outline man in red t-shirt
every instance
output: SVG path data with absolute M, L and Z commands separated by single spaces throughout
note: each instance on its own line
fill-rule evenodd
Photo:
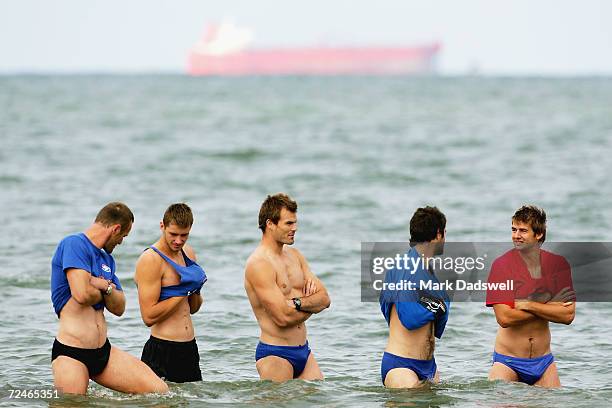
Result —
M 550 349 L 551 338 L 549 322 L 569 324 L 573 321 L 575 314 L 575 296 L 571 276 L 571 269 L 567 261 L 561 256 L 545 251 L 540 248 L 546 237 L 546 213 L 536 206 L 526 205 L 517 210 L 512 218 L 512 240 L 515 247 L 494 261 L 488 278 L 489 288 L 486 299 L 486 305 L 493 307 L 497 321 L 500 326 L 497 333 L 493 356 L 493 364 L 489 374 L 489 380 L 519 381 L 532 385 L 547 387 L 560 387 L 560 382 L 555 362 Z M 496 283 L 503 283 L 512 280 L 512 288 L 508 290 L 494 290 L 491 286 Z

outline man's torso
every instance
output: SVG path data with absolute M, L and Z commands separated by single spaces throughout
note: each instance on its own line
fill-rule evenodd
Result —
M 508 269 L 510 278 L 513 279 L 515 301 L 523 300 L 540 301 L 546 300 L 555 295 L 559 288 L 554 276 L 554 260 L 553 255 L 544 251 L 540 251 L 540 262 L 525 261 L 515 249 L 503 256 L 503 267 Z M 498 329 L 495 345 L 495 350 L 499 353 L 521 358 L 533 358 L 545 355 L 551 352 L 551 335 L 548 321 L 539 317 L 534 320 L 528 321 L 519 325 Z
M 285 298 L 289 300 L 295 297 L 302 297 L 304 284 L 304 272 L 300 261 L 296 251 L 290 248 L 284 248 L 280 256 L 276 256 L 267 252 L 261 245 L 251 255 L 247 261 L 247 267 L 250 262 L 257 260 L 265 259 L 274 270 L 275 282 Z M 280 327 L 276 325 L 263 306 L 247 279 L 245 282 L 245 288 L 254 313 L 257 319 L 261 329 L 261 333 L 260 340 L 265 343 L 276 345 L 301 345 L 305 344 L 307 335 L 305 323 L 301 323 L 297 325 L 288 327 Z
M 151 334 L 157 338 L 174 341 L 191 341 L 195 335 L 187 296 L 183 297 L 178 307 L 165 319 L 151 326 Z M 157 260 L 157 264 L 161 272 L 161 287 L 177 285 L 181 283 L 181 278 L 179 274 L 172 265 L 165 261 L 162 257 L 155 253 L 154 255 Z M 181 252 L 171 255 L 166 253 L 164 254 L 181 266 L 185 266 L 185 261 Z
M 392 305 L 391 318 L 389 324 L 389 338 L 385 351 L 403 357 L 421 360 L 429 360 L 433 358 L 435 346 L 435 339 L 433 330 L 434 326 L 434 322 L 428 322 L 425 325 L 413 330 L 408 330 L 401 322 L 398 316 L 395 305 Z
M 102 347 L 107 339 L 107 326 L 103 312 L 103 308 L 96 309 L 92 306 L 79 304 L 71 295 L 66 272 L 73 273 L 68 269 L 64 271 L 64 267 L 78 267 L 95 276 L 99 276 L 108 279 L 114 274 L 114 261 L 111 256 L 94 247 L 83 234 L 75 234 L 64 239 L 58 248 L 53 260 L 52 283 L 52 291 L 63 291 L 62 296 L 71 296 L 61 309 L 59 315 L 59 326 L 57 338 L 61 343 L 69 346 L 90 349 Z M 78 265 L 62 252 L 72 250 L 79 252 L 81 261 L 86 263 Z M 62 300 L 52 296 L 56 302 Z

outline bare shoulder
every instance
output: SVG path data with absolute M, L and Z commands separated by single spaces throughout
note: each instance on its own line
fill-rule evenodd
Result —
M 297 248 L 291 247 L 286 247 L 285 249 L 288 255 L 298 261 L 302 270 L 307 274 L 311 273 L 309 265 L 304 255 Z
M 188 258 L 195 261 L 196 259 L 196 255 L 194 250 L 189 244 L 185 244 L 183 247 L 184 252 L 185 252 Z
M 157 253 L 151 249 L 148 248 L 142 252 L 137 261 L 137 267 L 141 265 L 146 265 L 151 266 L 157 263 L 160 264 L 162 259 Z
M 135 279 L 138 280 L 139 275 L 145 275 L 146 277 L 155 276 L 157 272 L 161 274 L 162 262 L 162 258 L 156 253 L 153 250 L 147 249 L 140 256 L 136 264 Z
M 248 259 L 245 266 L 245 280 L 250 281 L 264 279 L 274 274 L 274 269 L 272 263 L 267 259 L 259 254 L 256 249 L 251 255 Z
M 295 257 L 301 262 L 304 263 L 306 260 L 303 254 L 298 249 L 294 247 L 290 247 L 286 246 L 284 249 L 288 255 Z

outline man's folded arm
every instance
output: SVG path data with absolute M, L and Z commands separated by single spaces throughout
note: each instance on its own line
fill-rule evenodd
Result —
M 245 274 L 247 282 L 250 283 L 258 299 L 275 324 L 280 327 L 287 327 L 294 326 L 303 322 L 311 316 L 311 313 L 297 310 L 288 303 L 292 302 L 285 297 L 276 283 L 274 271 L 269 263 L 264 260 L 258 260 L 251 263 L 247 266 Z
M 327 308 L 331 305 L 331 301 L 327 291 L 320 279 L 318 279 L 310 269 L 309 265 L 304 256 L 296 248 L 294 250 L 298 257 L 304 274 L 304 282 L 305 288 L 311 281 L 316 288 L 315 292 L 309 295 L 300 297 L 301 303 L 301 310 L 311 313 L 318 313 Z
M 99 290 L 102 294 L 104 300 L 104 304 L 107 310 L 109 310 L 113 315 L 120 316 L 125 312 L 125 296 L 122 290 L 114 283 L 100 277 L 91 277 L 90 279 L 90 284 Z M 105 294 L 105 293 L 108 288 L 109 284 L 112 288 L 110 296 Z
M 90 283 L 91 273 L 82 269 L 70 268 L 65 270 L 70 289 L 72 298 L 78 303 L 84 306 L 91 306 L 101 302 L 103 298 L 101 291 Z
M 171 297 L 162 301 L 158 301 L 161 291 L 161 269 L 159 263 L 145 251 L 141 256 L 136 266 L 135 279 L 137 283 L 139 304 L 143 322 L 149 327 L 164 320 L 175 311 L 183 299 L 183 297 Z
M 499 325 L 504 328 L 516 326 L 531 321 L 536 320 L 538 317 L 533 314 L 529 312 L 515 309 L 505 304 L 494 304 L 493 307 L 495 313 L 496 319 Z
M 524 311 L 532 314 L 540 318 L 556 323 L 560 323 L 568 325 L 571 324 L 575 316 L 575 302 L 564 302 L 566 303 L 556 302 L 542 303 L 531 301 L 527 301 L 523 302 L 517 302 L 517 307 L 520 311 Z

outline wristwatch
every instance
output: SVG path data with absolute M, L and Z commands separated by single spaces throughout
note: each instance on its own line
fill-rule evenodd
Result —
M 104 293 L 106 294 L 104 295 L 110 296 L 112 292 L 113 288 L 111 284 L 111 281 L 108 281 L 108 286 Z
M 294 304 L 296 310 L 299 311 L 301 310 L 301 299 L 299 298 L 292 298 L 292 300 Z

